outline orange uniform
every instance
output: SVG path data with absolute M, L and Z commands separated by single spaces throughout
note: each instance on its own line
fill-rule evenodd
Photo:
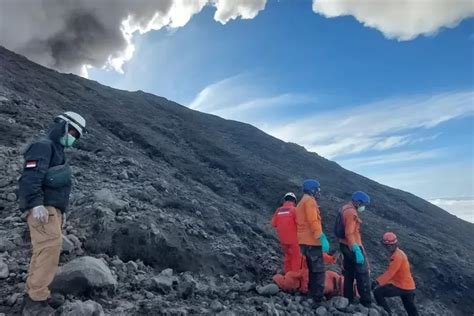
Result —
M 301 267 L 302 256 L 298 245 L 296 229 L 296 212 L 295 203 L 291 201 L 286 201 L 281 207 L 277 209 L 272 219 L 272 225 L 276 228 L 284 256 L 284 269 L 285 273 L 292 271 L 298 271 Z
M 303 197 L 297 205 L 296 212 L 297 235 L 298 243 L 301 245 L 318 246 L 322 246 L 319 237 L 322 232 L 321 220 L 319 208 L 315 198 L 305 193 Z
M 401 249 L 397 248 L 392 255 L 390 259 L 390 263 L 388 268 L 386 272 L 377 278 L 377 282 L 382 286 L 384 285 L 391 284 L 396 287 L 405 290 L 414 290 L 416 287 L 411 273 L 408 259 L 405 253 Z
M 281 244 L 297 244 L 296 221 L 296 212 L 295 203 L 289 201 L 285 201 L 282 206 L 277 209 L 272 218 L 272 226 L 275 227 Z
M 357 211 L 351 201 L 345 205 L 344 205 L 342 210 L 343 214 L 343 221 L 345 229 L 345 239 L 340 239 L 340 243 L 347 245 L 350 249 L 354 243 L 362 247 L 362 243 L 360 231 L 360 225 L 362 222 L 358 216 Z

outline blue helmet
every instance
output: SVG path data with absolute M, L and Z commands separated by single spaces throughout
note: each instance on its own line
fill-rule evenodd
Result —
M 320 184 L 317 180 L 309 179 L 307 180 L 305 180 L 303 184 L 303 192 L 306 193 L 310 194 L 314 196 L 315 196 L 319 193 L 320 189 Z
M 370 198 L 365 192 L 359 191 L 357 191 L 352 194 L 352 201 L 357 202 L 364 205 L 369 205 L 370 203 Z

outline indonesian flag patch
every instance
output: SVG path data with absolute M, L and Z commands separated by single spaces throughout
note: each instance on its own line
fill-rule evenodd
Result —
M 30 161 L 26 161 L 25 166 L 26 169 L 32 169 L 37 167 L 38 165 L 38 161 L 36 160 L 28 160 Z

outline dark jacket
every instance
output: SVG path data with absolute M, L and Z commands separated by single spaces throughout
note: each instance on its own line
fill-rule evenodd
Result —
M 65 212 L 68 205 L 71 188 L 71 182 L 58 188 L 52 188 L 44 185 L 44 181 L 49 168 L 65 164 L 65 160 L 64 147 L 60 144 L 59 140 L 65 133 L 65 122 L 55 122 L 51 127 L 47 135 L 38 139 L 29 146 L 24 155 L 25 160 L 25 164 L 23 172 L 19 182 L 19 197 L 20 209 L 24 211 L 40 205 L 49 206 L 53 206 Z

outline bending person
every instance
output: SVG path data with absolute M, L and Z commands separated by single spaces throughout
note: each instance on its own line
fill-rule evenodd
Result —
M 376 279 L 372 285 L 374 289 L 374 296 L 377 302 L 377 304 L 382 306 L 390 315 L 391 311 L 385 299 L 387 297 L 392 297 L 399 296 L 409 316 L 417 316 L 418 312 L 414 302 L 416 286 L 411 273 L 407 255 L 398 247 L 398 241 L 396 236 L 393 232 L 388 232 L 383 235 L 383 243 L 390 256 L 390 262 L 387 271 Z

